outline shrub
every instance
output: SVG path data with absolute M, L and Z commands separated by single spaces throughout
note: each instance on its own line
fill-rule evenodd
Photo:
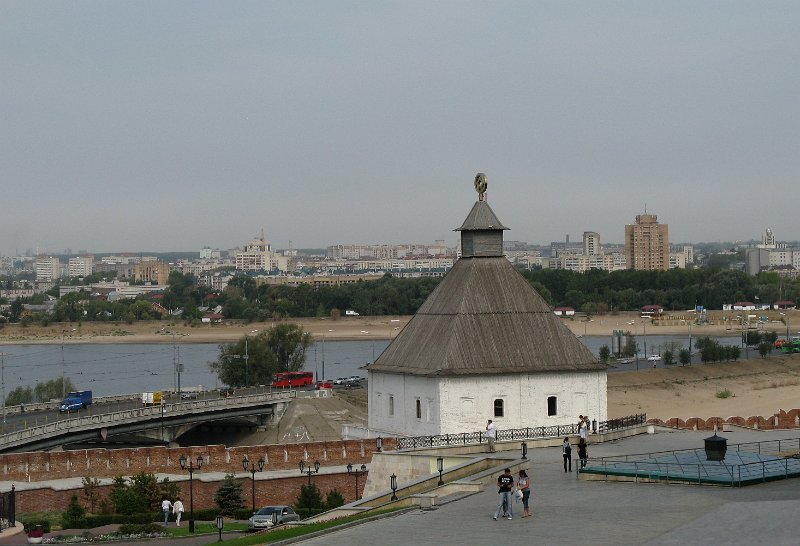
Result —
M 21 520 L 25 532 L 28 533 L 40 526 L 42 531 L 46 533 L 51 531 L 51 524 L 49 520 L 45 519 L 32 519 L 28 520 Z
M 77 495 L 72 495 L 69 503 L 65 511 L 62 516 L 62 528 L 85 528 L 85 520 L 86 512 L 84 508 L 79 504 Z
M 732 392 L 728 389 L 727 388 L 723 390 L 718 392 L 714 395 L 718 398 L 723 399 L 730 398 L 728 397 L 734 396 Z
M 330 510 L 345 505 L 345 500 L 344 495 L 335 488 L 327 493 L 326 500 L 326 508 Z
M 125 535 L 148 534 L 164 534 L 164 529 L 162 525 L 150 522 L 152 523 L 140 524 L 122 524 L 119 529 L 119 534 Z
M 241 483 L 232 474 L 228 474 L 224 478 L 214 496 L 214 500 L 219 508 L 219 512 L 225 515 L 231 515 L 234 511 L 243 507 L 244 503 L 242 493 Z

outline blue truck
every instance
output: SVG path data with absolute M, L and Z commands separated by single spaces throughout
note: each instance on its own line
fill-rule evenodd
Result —
M 88 390 L 82 391 L 75 391 L 68 393 L 64 399 L 61 402 L 59 406 L 59 411 L 61 412 L 78 411 L 92 404 L 92 391 Z

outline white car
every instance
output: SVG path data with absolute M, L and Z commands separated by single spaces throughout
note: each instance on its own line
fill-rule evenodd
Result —
M 248 531 L 255 531 L 265 529 L 273 526 L 273 519 L 276 520 L 278 525 L 291 521 L 299 521 L 300 517 L 290 506 L 279 505 L 281 506 L 269 506 L 263 507 L 251 516 L 248 521 Z
M 661 355 L 653 354 L 651 356 L 650 354 L 647 358 L 648 361 L 659 361 L 662 359 Z

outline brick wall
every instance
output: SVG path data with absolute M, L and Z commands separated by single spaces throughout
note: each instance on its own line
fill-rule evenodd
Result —
M 50 486 L 32 490 L 16 490 L 16 507 L 17 513 L 40 511 L 45 507 L 50 510 L 65 510 L 72 495 L 77 495 L 82 505 L 89 508 L 81 489 L 54 490 Z M 301 485 L 308 484 L 308 477 L 299 475 L 298 468 L 298 477 L 293 477 L 256 480 L 256 507 L 274 504 L 294 504 L 299 494 Z M 347 503 L 356 500 L 355 478 L 345 473 L 335 474 L 316 474 L 312 476 L 312 481 L 320 490 L 324 498 L 327 493 L 334 488 L 343 494 Z M 201 481 L 196 473 L 192 486 L 195 509 L 216 507 L 213 498 L 221 481 Z M 249 477 L 241 480 L 243 498 L 245 507 L 252 507 L 252 483 Z M 189 501 L 189 481 L 178 482 L 186 509 L 185 519 L 188 519 Z M 99 488 L 101 498 L 107 497 L 111 489 L 110 485 Z M 364 486 L 367 476 L 359 476 L 359 494 L 363 494 Z
M 793 409 L 788 411 L 781 410 L 769 417 L 757 416 L 744 417 L 734 416 L 724 419 L 720 417 L 710 417 L 705 419 L 696 417 L 686 419 L 674 418 L 665 420 L 657 419 L 649 419 L 648 423 L 668 426 L 677 428 L 695 430 L 708 430 L 721 429 L 723 424 L 732 424 L 764 430 L 800 428 L 800 409 Z
M 227 447 L 220 445 L 199 446 L 182 448 L 152 447 L 121 449 L 96 449 L 56 452 L 34 452 L 0 455 L 0 481 L 36 482 L 56 479 L 89 477 L 108 478 L 120 475 L 128 476 L 143 472 L 181 474 L 179 459 L 182 454 L 193 460 L 199 456 L 203 457 L 203 471 L 233 473 L 242 471 L 242 460 L 246 455 L 252 463 L 263 457 L 266 461 L 265 470 L 297 470 L 299 460 L 312 461 L 319 460 L 323 466 L 344 465 L 351 463 L 358 466 L 371 461 L 375 446 L 375 440 L 345 440 L 298 444 Z M 395 438 L 384 438 L 383 443 L 384 449 L 391 450 L 396 448 Z

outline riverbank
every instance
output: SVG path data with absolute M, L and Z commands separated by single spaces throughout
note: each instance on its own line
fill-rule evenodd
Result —
M 0 328 L 0 344 L 121 343 L 173 343 L 173 334 L 182 336 L 181 343 L 230 343 L 256 331 L 264 331 L 281 321 L 249 322 L 227 320 L 221 323 L 191 325 L 178 321 L 138 321 L 131 324 L 120 322 L 95 322 L 55 323 L 48 326 L 7 324 Z M 408 316 L 381 316 L 376 317 L 307 318 L 286 319 L 282 322 L 298 323 L 317 339 L 350 341 L 361 340 L 393 339 L 412 317 Z M 577 336 L 610 336 L 614 330 L 630 331 L 634 335 L 656 335 L 688 335 L 688 324 L 679 322 L 662 325 L 642 318 L 635 312 L 599 315 L 589 318 L 581 316 L 558 319 Z M 742 332 L 730 324 L 693 324 L 692 337 L 711 336 L 738 336 Z M 781 322 L 767 322 L 761 326 L 766 331 L 774 330 L 781 336 L 785 335 L 786 325 Z M 790 322 L 800 329 L 800 312 L 787 310 Z

